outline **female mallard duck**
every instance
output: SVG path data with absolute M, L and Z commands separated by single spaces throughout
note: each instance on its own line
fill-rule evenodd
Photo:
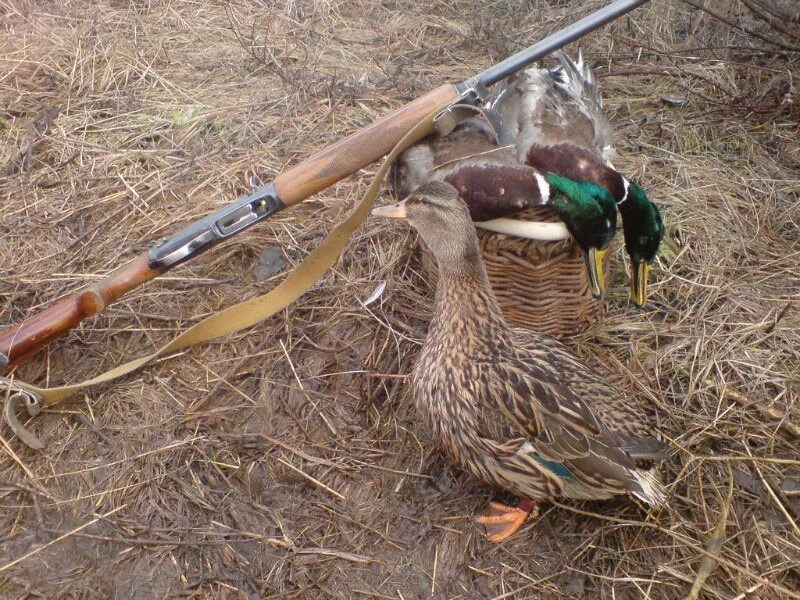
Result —
M 592 181 L 604 187 L 614 196 L 622 218 L 626 250 L 631 260 L 631 299 L 639 306 L 646 305 L 649 270 L 664 234 L 664 227 L 659 210 L 639 185 L 627 179 L 613 168 L 609 159 L 613 153 L 611 128 L 604 115 L 595 77 L 579 52 L 577 63 L 571 61 L 563 52 L 558 52 L 560 66 L 550 70 L 532 67 L 496 86 L 491 106 L 502 115 L 505 125 L 516 139 L 516 155 L 520 162 L 540 170 L 556 173 L 577 181 Z
M 525 330 L 508 328 L 487 278 L 473 223 L 456 189 L 444 182 L 426 183 L 400 203 L 372 210 L 377 216 L 407 219 L 422 237 L 438 261 L 439 273 L 433 318 L 412 378 L 416 404 L 440 445 L 453 460 L 481 480 L 523 496 L 516 508 L 493 503 L 476 519 L 485 526 L 491 540 L 500 541 L 514 533 L 531 513 L 537 513 L 540 501 L 555 498 L 601 499 L 627 492 L 656 507 L 664 502 L 664 494 L 652 465 L 636 461 L 656 459 L 663 448 L 646 423 L 630 404 L 584 362 L 552 338 Z
M 494 131 L 487 121 L 478 116 L 462 121 L 447 137 L 433 136 L 413 146 L 400 155 L 393 165 L 390 177 L 397 197 L 405 197 L 421 184 L 431 181 L 444 181 L 455 187 L 468 207 L 473 220 L 488 229 L 508 233 L 507 224 L 495 220 L 534 206 L 548 205 L 557 213 L 583 253 L 591 289 L 594 297 L 601 297 L 604 289 L 602 257 L 616 231 L 616 206 L 613 198 L 606 189 L 592 182 L 577 182 L 521 164 L 510 149 L 499 144 Z

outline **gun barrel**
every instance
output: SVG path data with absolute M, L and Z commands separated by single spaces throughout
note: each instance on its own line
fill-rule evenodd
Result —
M 648 0 L 618 0 L 602 8 L 510 57 L 480 73 L 476 78 L 487 88 L 530 64 L 536 60 L 553 52 L 623 15 L 644 4 Z

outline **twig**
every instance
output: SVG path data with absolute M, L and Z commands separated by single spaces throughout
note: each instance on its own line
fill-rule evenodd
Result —
M 310 397 L 303 384 L 296 370 L 290 355 L 282 339 L 279 342 L 295 379 L 304 395 L 310 404 L 316 409 L 322 420 L 334 436 L 338 438 L 339 434 L 320 407 L 318 402 L 314 402 Z
M 376 559 L 366 556 L 338 550 L 326 548 L 302 548 L 296 551 L 299 554 L 314 555 L 325 555 L 360 564 L 368 564 L 374 562 L 378 562 Z
M 341 500 L 346 500 L 346 497 L 317 479 L 306 473 L 300 469 L 276 456 L 273 457 L 273 458 L 297 473 L 303 477 L 337 498 Z
M 733 27 L 750 35 L 752 35 L 766 42 L 774 45 L 786 50 L 794 52 L 800 52 L 800 48 L 787 44 L 780 40 L 775 39 L 752 29 L 736 24 L 735 22 L 701 3 L 694 0 L 682 0 L 686 3 Z
M 491 598 L 494 600 L 503 600 L 514 596 L 521 592 L 532 588 L 552 579 L 556 578 L 566 572 L 566 568 L 562 570 L 527 584 L 521 587 Z
M 292 543 L 278 539 L 247 532 L 241 532 L 246 536 L 241 538 L 225 538 L 217 540 L 196 540 L 149 538 L 130 538 L 80 533 L 72 530 L 69 534 L 84 538 L 135 546 L 157 546 L 161 547 L 172 546 L 220 546 L 235 543 L 241 543 L 253 541 L 262 541 L 273 546 L 294 551 L 298 554 L 313 555 L 325 555 L 360 564 L 367 564 L 378 561 L 372 557 L 323 547 L 305 548 L 296 549 Z M 45 528 L 45 531 L 60 533 L 56 530 Z
M 27 466 L 16 453 L 8 442 L 0 434 L 0 444 L 6 452 L 22 469 L 25 473 L 33 482 L 38 481 L 36 477 L 30 470 Z
M 205 436 L 198 436 L 189 438 L 171 443 L 163 447 L 140 453 L 131 457 L 114 461 L 104 464 L 73 471 L 68 471 L 61 473 L 56 473 L 38 478 L 43 481 L 48 481 L 67 476 L 86 473 L 100 469 L 115 466 L 130 461 L 137 460 L 144 457 L 198 441 L 206 439 Z
M 756 4 L 762 9 L 780 19 L 795 23 L 800 23 L 800 5 L 795 3 L 795 12 L 793 13 L 787 4 L 792 0 L 785 0 L 785 3 L 777 6 L 774 3 L 767 0 L 756 0 Z
M 756 5 L 750 0 L 741 0 L 744 5 L 754 14 L 760 19 L 767 23 L 771 28 L 775 29 L 796 40 L 800 40 L 800 35 L 794 32 L 784 25 L 781 20 L 771 15 L 762 8 Z
M 29 141 L 26 147 L 20 151 L 18 155 L 7 162 L 0 171 L 3 176 L 8 177 L 22 171 L 31 164 L 33 155 L 38 149 L 49 132 L 52 124 L 61 111 L 60 107 L 51 107 L 45 109 L 38 115 L 34 118 L 33 122 L 29 125 L 28 132 Z
M 764 487 L 781 512 L 788 521 L 798 535 L 800 535 L 800 527 L 776 494 L 772 487 L 766 479 L 763 474 L 757 463 L 754 463 L 753 465 Z M 746 447 L 748 452 L 749 452 L 749 448 Z
M 716 558 L 721 552 L 725 539 L 725 529 L 727 524 L 728 516 L 733 497 L 734 484 L 733 477 L 733 472 L 730 464 L 728 464 L 728 495 L 724 502 L 721 503 L 721 512 L 719 520 L 713 534 L 706 545 L 707 554 L 703 558 L 699 567 L 695 581 L 690 591 L 684 600 L 696 600 L 699 596 L 707 579 L 716 568 L 718 564 Z

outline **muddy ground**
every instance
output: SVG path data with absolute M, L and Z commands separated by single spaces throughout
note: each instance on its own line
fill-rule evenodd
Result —
M 640 180 L 662 208 L 668 228 L 646 311 L 629 305 L 621 235 L 615 245 L 606 318 L 567 343 L 597 365 L 626 395 L 650 406 L 664 435 L 683 446 L 662 469 L 671 500 L 666 512 L 650 515 L 629 500 L 552 505 L 506 544 L 486 542 L 468 518 L 493 496 L 439 458 L 415 413 L 405 380 L 424 337 L 432 300 L 410 231 L 370 220 L 360 227 L 337 265 L 309 294 L 267 322 L 224 340 L 185 351 L 47 410 L 28 425 L 48 446 L 33 452 L 0 428 L 0 597 L 7 598 L 653 598 L 800 598 L 800 455 L 800 311 L 798 27 L 788 18 L 764 21 L 763 1 L 712 3 L 728 24 L 684 2 L 656 0 L 581 42 L 597 70 L 608 113 L 617 133 L 618 168 Z M 583 15 L 600 2 L 355 1 L 0 1 L 0 324 L 13 324 L 144 251 L 156 240 L 225 204 L 333 141 L 441 83 L 462 79 Z M 214 311 L 268 291 L 308 254 L 366 190 L 374 166 L 128 295 L 14 373 L 21 380 L 52 385 L 84 379 L 153 348 Z M 361 303 L 385 280 L 386 292 L 369 307 Z

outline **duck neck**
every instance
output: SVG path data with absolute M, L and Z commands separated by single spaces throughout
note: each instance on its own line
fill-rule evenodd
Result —
M 504 319 L 488 278 L 476 239 L 475 244 L 459 257 L 439 261 L 439 276 L 436 290 L 434 315 L 429 329 L 428 340 L 436 344 L 441 340 L 455 341 L 460 355 L 469 356 L 471 360 L 495 356 L 501 348 L 510 345 L 511 331 Z
M 616 189 L 618 190 L 616 194 L 612 193 L 614 195 L 618 210 L 623 217 L 626 211 L 631 204 L 629 201 L 630 182 L 623 176 L 609 167 L 609 171 L 616 177 Z
M 617 201 L 617 207 L 624 223 L 630 224 L 639 225 L 648 213 L 646 205 L 636 194 L 630 193 L 630 184 L 627 179 L 622 178 L 625 183 L 625 196 L 621 201 Z
M 588 181 L 593 182 L 605 188 L 619 204 L 627 196 L 628 184 L 622 175 L 603 161 L 596 153 L 575 144 L 567 142 L 557 144 L 550 145 L 540 144 L 533 144 L 528 150 L 525 156 L 525 162 L 543 173 L 551 172 L 576 181 Z

